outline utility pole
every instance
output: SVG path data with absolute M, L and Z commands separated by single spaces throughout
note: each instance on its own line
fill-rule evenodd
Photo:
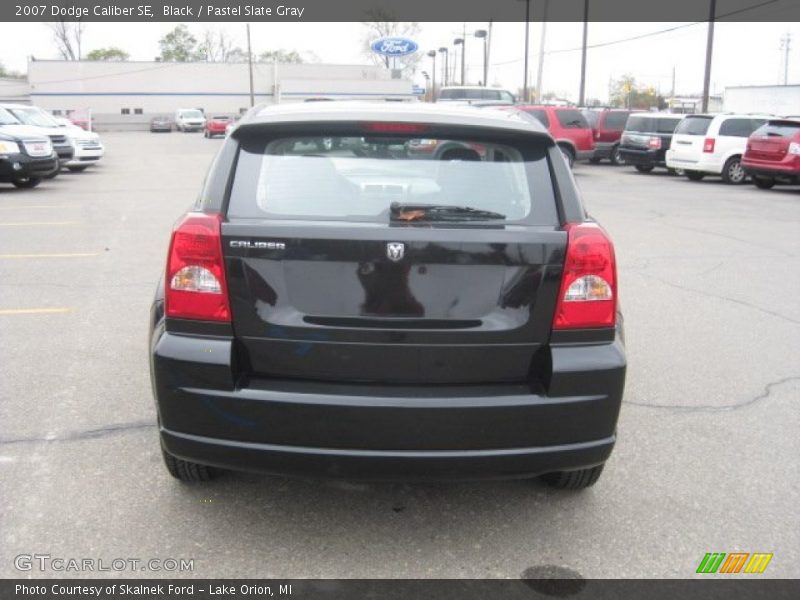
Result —
M 251 45 L 250 25 L 248 22 L 246 25 L 247 41 L 248 57 L 249 79 L 249 86 L 250 106 L 253 107 L 254 105 L 254 94 L 253 71 L 253 57 Z M 273 95 L 273 101 L 275 98 Z M 273 65 L 273 70 L 275 67 Z
M 493 22 L 491 19 L 488 24 L 488 30 L 487 37 L 485 40 L 486 43 L 485 50 L 484 77 L 484 85 L 488 87 L 489 70 L 491 50 L 492 32 Z
M 587 49 L 588 27 L 588 22 L 589 0 L 584 0 L 584 10 L 583 31 L 582 48 L 581 73 L 578 106 L 584 106 L 585 102 L 585 91 L 586 71 Z
M 536 103 L 540 105 L 542 96 L 542 84 L 546 34 L 549 0 L 544 0 L 544 12 L 543 16 L 540 43 L 538 65 L 536 89 Z
M 712 59 L 714 35 L 714 28 L 716 9 L 716 0 L 709 0 L 710 2 L 707 43 L 703 91 L 702 106 L 702 112 L 708 112 L 709 102 L 710 83 Z
M 672 71 L 672 79 L 670 97 L 670 112 L 674 104 L 675 93 L 676 79 L 676 70 L 674 65 Z
M 462 32 L 462 46 L 461 53 L 462 51 L 461 70 L 461 86 L 466 85 L 465 74 L 466 45 L 466 25 L 467 24 L 463 23 Z
M 524 70 L 523 93 L 523 102 L 527 103 L 529 101 L 528 84 L 528 71 L 529 49 L 529 32 L 530 10 L 530 0 L 524 0 L 526 4 L 525 29 L 524 60 Z
M 791 40 L 791 34 L 788 32 L 781 37 L 780 49 L 783 51 L 784 55 L 783 65 L 784 69 L 783 80 L 783 85 L 788 85 L 788 69 L 789 59 Z

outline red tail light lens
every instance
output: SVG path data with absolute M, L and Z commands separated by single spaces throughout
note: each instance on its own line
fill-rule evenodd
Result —
M 715 148 L 715 139 L 713 138 L 707 138 L 704 140 L 703 151 L 705 153 L 713 153 Z
M 221 214 L 189 213 L 178 223 L 173 232 L 168 258 L 165 286 L 166 316 L 175 318 L 230 322 L 230 312 L 221 243 Z
M 430 126 L 426 124 L 397 122 L 366 122 L 361 124 L 363 130 L 373 133 L 409 134 L 417 134 L 426 132 L 430 130 Z
M 613 244 L 603 229 L 592 223 L 567 224 L 568 242 L 560 290 L 553 325 L 553 329 L 565 329 L 611 327 L 615 326 L 617 285 L 615 257 Z
M 648 143 L 648 147 L 652 149 L 660 149 L 662 145 L 662 141 L 660 137 L 658 137 L 654 136 L 649 139 Z

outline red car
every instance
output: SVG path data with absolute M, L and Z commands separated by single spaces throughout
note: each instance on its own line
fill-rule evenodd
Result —
M 592 129 L 581 111 L 575 108 L 558 106 L 540 105 L 518 105 L 511 107 L 500 107 L 501 110 L 515 110 L 530 118 L 535 118 L 545 126 L 558 145 L 570 166 L 577 160 L 591 159 L 594 155 L 595 147 Z
M 227 126 L 234 120 L 229 116 L 213 116 L 207 119 L 204 131 L 204 135 L 206 138 L 210 138 L 216 135 L 225 135 Z
M 791 119 L 772 119 L 752 133 L 748 140 L 745 153 L 741 161 L 741 165 L 757 187 L 768 190 L 778 182 L 794 184 L 800 183 L 800 119 Z
M 613 165 L 620 165 L 625 164 L 625 160 L 619 151 L 620 140 L 631 111 L 626 109 L 590 108 L 582 111 L 587 120 L 592 128 L 595 145 L 595 151 L 589 162 L 598 163 L 603 159 L 609 159 Z

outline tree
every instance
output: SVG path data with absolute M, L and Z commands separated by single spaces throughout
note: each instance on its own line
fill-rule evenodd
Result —
M 63 20 L 59 20 L 46 24 L 53 34 L 55 44 L 61 57 L 65 60 L 81 60 L 81 48 L 82 36 L 85 26 L 81 21 L 69 23 Z
M 127 61 L 129 58 L 129 54 L 120 48 L 111 46 L 111 47 L 94 49 L 86 55 L 86 60 L 93 61 Z
M 197 49 L 202 59 L 208 62 L 243 62 L 247 60 L 246 52 L 237 46 L 234 46 L 233 41 L 224 30 L 220 29 L 214 30 L 210 29 L 206 29 L 203 35 L 203 38 Z
M 295 50 L 288 51 L 283 49 L 277 49 L 277 50 L 262 52 L 257 59 L 258 62 L 270 62 L 277 61 L 278 63 L 291 64 L 300 64 L 304 62 L 303 57 Z
M 394 58 L 377 54 L 372 51 L 371 44 L 382 37 L 401 37 L 414 38 L 421 30 L 418 22 L 399 22 L 393 19 L 394 15 L 383 9 L 372 9 L 367 12 L 367 16 L 372 20 L 362 23 L 365 29 L 362 41 L 363 48 L 362 53 L 376 64 L 384 66 L 388 69 L 396 67 L 402 71 L 403 75 L 407 77 L 414 74 L 417 66 L 423 55 L 419 52 L 407 56 Z
M 198 47 L 197 39 L 193 36 L 186 25 L 180 24 L 161 38 L 158 43 L 161 51 L 159 60 L 163 61 L 186 62 L 202 59 L 204 54 Z
M 612 106 L 648 110 L 652 108 L 656 108 L 660 110 L 667 107 L 665 99 L 651 86 L 646 87 L 638 83 L 632 75 L 626 74 L 616 80 L 612 81 L 610 93 L 610 102 Z
M 9 70 L 0 62 L 0 77 L 7 78 L 14 78 L 21 79 L 25 77 L 19 72 Z

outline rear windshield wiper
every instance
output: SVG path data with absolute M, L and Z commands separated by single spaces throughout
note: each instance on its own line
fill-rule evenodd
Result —
M 506 215 L 492 211 L 484 210 L 466 206 L 427 204 L 418 204 L 393 202 L 390 206 L 391 215 L 393 219 L 405 221 L 430 220 L 497 219 L 506 219 Z

